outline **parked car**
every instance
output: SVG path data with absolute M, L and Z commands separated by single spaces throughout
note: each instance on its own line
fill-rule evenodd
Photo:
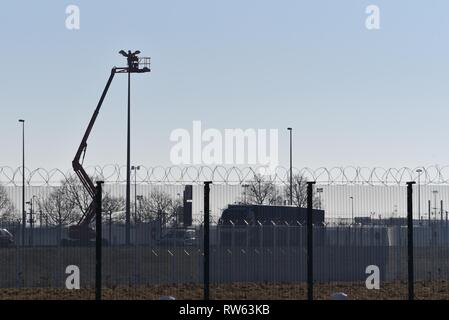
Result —
M 193 246 L 197 244 L 198 237 L 195 229 L 191 228 L 176 228 L 167 230 L 157 242 L 158 245 L 163 246 Z
M 14 236 L 6 229 L 0 229 L 0 247 L 9 247 L 13 245 L 14 245 Z

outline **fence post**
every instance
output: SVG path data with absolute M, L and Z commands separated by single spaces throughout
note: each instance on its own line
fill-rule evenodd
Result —
M 316 182 L 307 182 L 307 296 L 309 301 L 313 300 L 313 219 L 313 186 Z
M 96 209 L 96 267 L 95 288 L 95 292 L 96 300 L 101 300 L 102 273 L 102 187 L 103 181 L 97 181 L 96 193 L 95 198 L 96 206 L 95 211 Z
M 208 182 L 204 182 L 204 237 L 203 241 L 204 247 L 204 300 L 209 300 L 209 242 L 209 228 L 210 220 L 209 203 L 210 187 L 211 181 L 206 181 Z
M 413 253 L 414 249 L 413 240 L 413 187 L 414 181 L 410 181 L 412 182 L 407 182 L 407 238 L 408 246 L 407 244 L 408 250 L 408 300 L 414 300 L 414 262 Z

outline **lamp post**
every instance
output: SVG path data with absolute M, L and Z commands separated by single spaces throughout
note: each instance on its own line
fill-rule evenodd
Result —
M 354 222 L 354 197 L 352 196 L 349 197 L 351 201 L 351 224 L 355 223 Z
M 180 209 L 182 208 L 183 209 L 182 205 L 182 201 L 181 194 L 179 193 L 177 193 L 177 202 L 175 208 L 176 227 L 180 226 L 179 225 L 180 215 L 181 214 L 184 212 Z
M 289 131 L 290 139 L 290 170 L 289 168 L 290 176 L 290 206 L 294 205 L 293 204 L 293 185 L 292 168 L 292 128 L 290 127 L 286 129 Z
M 437 198 L 438 190 L 433 190 L 432 192 L 434 196 L 434 213 L 436 219 L 437 211 Z M 429 218 L 430 221 L 430 216 Z M 429 214 L 430 215 L 430 211 Z
M 131 73 L 141 72 L 140 73 L 146 72 L 150 72 L 150 69 L 148 68 L 139 69 L 139 58 L 136 56 L 142 52 L 138 50 L 134 52 L 121 50 L 119 53 L 127 58 L 127 62 L 128 66 L 127 70 L 128 76 L 128 93 L 127 116 L 127 155 L 126 178 L 126 195 L 125 212 L 126 228 L 125 232 L 126 236 L 126 244 L 129 245 L 130 243 L 130 207 L 131 185 L 131 175 L 130 144 L 130 126 L 131 122 L 130 120 L 131 98 Z
M 139 203 L 139 211 L 138 209 L 139 214 L 139 218 L 138 219 L 140 223 L 142 220 L 142 214 L 141 209 L 142 211 L 142 205 L 143 195 L 137 195 L 137 199 Z
M 130 243 L 130 170 L 130 132 L 130 106 L 131 102 L 130 101 L 131 80 L 130 75 L 132 74 L 128 71 L 128 93 L 127 116 L 127 168 L 126 191 L 126 219 L 125 217 L 126 223 L 126 244 L 129 245 Z
M 135 171 L 134 172 L 134 190 L 135 188 L 134 193 L 135 193 L 134 196 L 135 203 L 134 204 L 134 211 L 135 215 L 134 220 L 135 218 L 135 224 L 137 224 L 137 170 L 140 170 L 140 166 L 131 166 L 131 170 Z
M 243 184 L 242 186 L 244 189 L 244 203 L 246 206 L 247 202 L 247 189 L 249 186 L 249 184 Z
M 22 124 L 22 246 L 26 245 L 25 244 L 25 240 L 26 220 L 25 197 L 25 121 L 26 120 L 22 119 L 17 120 Z
M 31 199 L 31 200 L 33 204 L 33 214 L 37 215 L 39 212 L 39 225 L 41 228 L 42 224 L 42 210 L 40 209 L 39 198 L 38 196 L 34 195 L 33 195 Z M 34 228 L 35 226 L 36 228 L 36 224 L 38 220 L 38 218 L 36 218 L 34 222 L 35 222 Z M 39 206 L 39 211 L 37 211 L 37 209 Z
M 34 220 L 33 216 L 34 214 L 33 205 L 34 205 L 33 201 L 36 196 L 34 195 L 33 195 L 30 200 L 25 203 L 30 206 L 30 213 L 29 211 L 30 217 L 29 221 L 30 225 L 30 230 L 31 232 L 29 240 L 29 245 L 32 246 L 34 241 L 33 240 L 33 234 Z
M 420 201 L 420 178 L 422 171 L 420 168 L 415 171 L 418 173 L 418 215 L 419 219 L 421 219 L 421 215 L 420 210 L 421 210 Z
M 319 197 L 319 208 L 320 210 L 322 209 L 321 196 L 322 191 L 323 193 L 323 188 L 317 188 L 316 191 L 318 193 Z

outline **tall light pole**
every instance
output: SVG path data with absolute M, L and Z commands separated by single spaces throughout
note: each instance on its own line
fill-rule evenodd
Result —
M 142 52 L 138 50 L 134 52 L 121 50 L 119 53 L 127 58 L 128 68 L 127 67 L 128 79 L 128 88 L 127 123 L 127 150 L 126 183 L 126 197 L 125 212 L 126 228 L 125 232 L 126 236 L 126 244 L 129 245 L 130 243 L 130 207 L 131 185 L 131 170 L 130 147 L 130 129 L 131 93 L 131 73 L 137 73 L 150 72 L 150 69 L 146 67 L 142 69 L 139 69 L 139 58 L 136 56 Z
M 25 240 L 26 220 L 25 197 L 25 121 L 26 120 L 22 119 L 17 120 L 22 124 L 22 246 L 26 245 L 25 244 Z
M 34 198 L 37 196 L 33 195 L 30 200 L 26 202 L 27 206 L 28 204 L 30 208 L 29 216 L 30 215 L 29 223 L 30 225 L 30 233 L 29 244 L 31 247 L 34 243 L 33 235 L 34 221 L 34 216 L 33 218 L 34 212 Z
M 352 196 L 349 197 L 351 201 L 351 224 L 355 223 L 354 222 L 354 197 Z
M 434 214 L 436 218 L 437 212 L 437 198 L 438 190 L 433 190 L 432 192 L 434 195 Z M 430 215 L 430 212 L 429 213 Z
M 418 217 L 419 221 L 421 219 L 421 215 L 420 211 L 421 207 L 420 206 L 420 178 L 422 171 L 422 169 L 417 169 L 416 171 L 418 174 Z
M 140 170 L 140 166 L 132 166 L 131 169 L 134 170 L 134 193 L 134 212 L 135 236 L 135 244 L 133 245 L 137 245 L 138 241 L 138 237 L 137 220 L 137 170 Z
M 290 137 L 290 174 L 290 206 L 294 205 L 293 204 L 293 185 L 292 168 L 292 128 L 290 127 L 286 129 L 289 131 Z
M 319 197 L 319 207 L 320 211 L 322 209 L 321 194 L 323 192 L 323 188 L 317 188 L 316 191 L 318 193 Z
M 131 163 L 130 156 L 130 116 L 131 102 L 130 97 L 131 91 L 131 77 L 130 79 L 131 72 L 128 72 L 128 92 L 127 115 L 127 165 L 126 188 L 126 209 L 125 207 L 126 212 L 125 216 L 126 224 L 126 244 L 129 245 L 130 243 L 130 180 L 131 168 L 130 161 Z M 129 58 L 128 61 L 128 68 L 131 67 L 129 63 Z
M 142 205 L 143 195 L 137 195 L 137 199 L 139 202 L 139 211 L 138 209 L 139 215 L 139 222 L 143 221 L 142 220 L 142 215 L 141 217 Z
M 180 204 L 182 204 L 181 195 L 180 193 L 177 193 L 177 200 L 175 216 L 176 220 L 176 227 L 180 226 L 179 225 L 179 220 L 180 216 L 179 218 L 181 212 L 180 209 Z
M 134 172 L 134 179 L 135 177 L 134 186 L 135 192 L 134 198 L 135 202 L 134 206 L 135 220 L 135 224 L 137 224 L 137 170 L 140 170 L 140 166 L 131 166 L 131 170 L 135 171 Z
M 247 189 L 249 186 L 249 184 L 243 184 L 242 186 L 244 189 L 244 203 L 246 206 L 247 202 Z

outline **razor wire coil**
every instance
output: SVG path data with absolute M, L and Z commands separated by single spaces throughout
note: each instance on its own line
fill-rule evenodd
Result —
M 345 167 L 322 167 L 314 169 L 308 167 L 300 168 L 293 167 L 293 175 L 303 175 L 307 180 L 329 185 L 336 184 L 399 185 L 404 184 L 408 181 L 418 181 L 422 184 L 449 184 L 449 166 L 435 166 L 411 168 L 407 167 L 397 168 L 388 168 L 376 167 L 372 168 L 351 166 Z M 140 184 L 176 184 L 201 183 L 205 181 L 212 181 L 219 184 L 242 184 L 258 179 L 260 170 L 265 167 L 236 167 L 214 166 L 172 166 L 168 167 L 156 166 L 142 166 L 137 173 L 136 181 Z M 33 169 L 25 168 L 25 185 L 30 186 L 44 186 L 57 185 L 61 182 L 76 175 L 71 171 L 65 171 L 56 168 L 52 169 L 39 168 Z M 115 183 L 120 184 L 126 182 L 126 166 L 115 164 L 101 166 L 86 166 L 86 172 L 91 176 L 103 180 L 107 183 Z M 22 186 L 22 168 L 3 166 L 0 170 L 0 185 Z M 280 166 L 269 175 L 264 176 L 264 181 L 271 181 L 277 184 L 289 184 L 289 168 Z M 420 169 L 421 173 L 416 172 Z

